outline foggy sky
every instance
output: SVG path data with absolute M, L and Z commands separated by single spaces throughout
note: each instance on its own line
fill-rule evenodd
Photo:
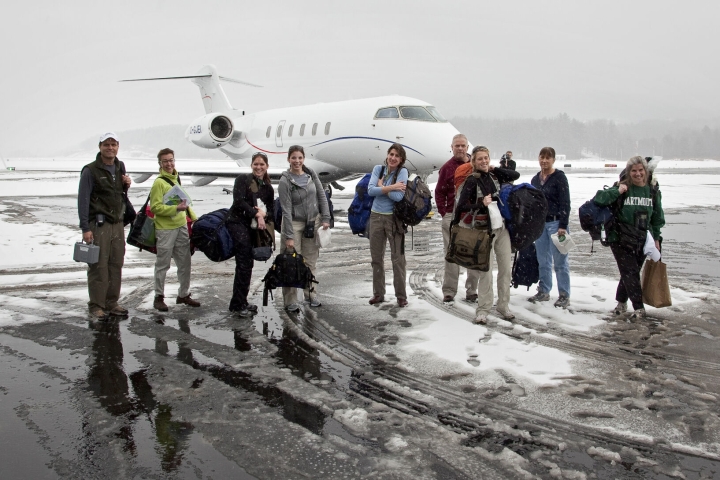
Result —
M 234 107 L 250 112 L 274 108 L 392 94 L 412 96 L 434 104 L 444 116 L 523 117 L 550 117 L 562 112 L 583 120 L 606 118 L 624 122 L 655 118 L 665 119 L 718 118 L 720 110 L 720 61 L 720 33 L 716 27 L 720 3 L 712 1 L 531 1 L 481 2 L 364 0 L 360 2 L 312 1 L 126 1 L 114 3 L 78 0 L 4 3 L 0 21 L 2 114 L 0 118 L 0 155 L 48 155 L 105 131 L 190 122 L 204 113 L 197 87 L 187 80 L 139 83 L 117 83 L 120 79 L 193 74 L 205 63 L 216 64 L 220 74 L 265 86 L 261 89 L 232 84 L 222 85 Z

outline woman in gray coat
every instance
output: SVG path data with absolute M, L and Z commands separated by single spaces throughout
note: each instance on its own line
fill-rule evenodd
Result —
M 330 225 L 330 214 L 326 196 L 319 178 L 315 172 L 304 166 L 304 150 L 302 146 L 294 145 L 289 148 L 288 153 L 289 169 L 282 174 L 278 187 L 279 198 L 282 209 L 282 217 L 281 240 L 287 249 L 293 248 L 302 255 L 311 271 L 315 274 L 317 260 L 319 256 L 319 249 L 315 241 L 315 234 L 319 228 L 327 229 Z M 283 298 L 286 311 L 295 312 L 300 311 L 300 302 L 295 288 L 283 287 Z M 321 303 L 318 298 L 316 289 L 312 287 L 304 291 L 304 297 L 311 307 L 320 307 Z

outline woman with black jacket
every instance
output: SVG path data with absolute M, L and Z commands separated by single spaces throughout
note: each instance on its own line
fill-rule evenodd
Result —
M 233 237 L 235 245 L 235 256 L 236 266 L 233 287 L 233 295 L 229 306 L 229 310 L 241 316 L 249 316 L 257 312 L 258 308 L 253 304 L 248 304 L 247 300 L 254 262 L 252 254 L 253 244 L 253 234 L 251 225 L 254 218 L 257 222 L 257 230 L 267 230 L 268 225 L 272 227 L 272 215 L 274 211 L 274 191 L 267 171 L 269 166 L 268 157 L 264 153 L 258 152 L 252 156 L 251 165 L 252 173 L 240 175 L 236 178 L 233 190 L 233 203 L 230 209 L 227 224 L 228 229 Z M 275 232 L 272 228 L 267 232 Z
M 531 185 L 542 191 L 547 201 L 548 207 L 544 231 L 540 237 L 535 240 L 536 253 L 539 265 L 539 280 L 537 293 L 527 300 L 534 302 L 550 301 L 550 292 L 553 285 L 552 276 L 553 264 L 558 285 L 559 297 L 553 306 L 565 308 L 570 304 L 570 275 L 568 255 L 560 252 L 552 241 L 550 236 L 556 233 L 560 236 L 567 235 L 570 209 L 570 197 L 568 180 L 563 171 L 555 169 L 555 150 L 551 147 L 543 147 L 539 154 L 539 163 L 541 171 L 532 178 Z
M 471 160 L 475 172 L 466 179 L 457 199 L 453 220 L 453 224 L 471 225 L 474 216 L 476 227 L 486 228 L 488 222 L 493 236 L 492 247 L 498 266 L 498 300 L 496 310 L 507 321 L 515 318 L 509 308 L 512 262 L 511 245 L 510 236 L 501 218 L 496 203 L 498 199 L 499 185 L 517 180 L 521 176 L 518 172 L 505 168 L 490 166 L 490 153 L 487 147 L 478 146 L 473 149 Z M 478 302 L 474 324 L 487 324 L 487 317 L 493 305 L 492 255 L 491 254 L 489 271 L 480 273 L 478 285 Z M 498 225 L 492 224 L 489 207 L 497 212 L 496 218 L 500 218 Z M 478 189 L 483 197 L 478 199 Z

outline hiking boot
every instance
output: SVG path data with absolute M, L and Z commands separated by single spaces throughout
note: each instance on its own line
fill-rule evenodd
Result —
M 258 311 L 258 306 L 254 304 L 247 304 L 246 309 L 253 313 L 257 313 Z
M 532 302 L 532 303 L 549 301 L 550 297 L 548 293 L 541 292 L 537 292 L 534 296 L 528 298 L 528 301 Z
M 193 299 L 191 299 L 191 295 L 189 294 L 185 297 L 179 297 L 179 295 L 176 299 L 176 304 L 185 304 L 189 306 L 196 307 L 200 307 L 201 305 L 200 303 Z
M 108 315 L 102 308 L 98 307 L 94 307 L 89 310 L 89 316 L 94 319 L 97 320 L 104 320 L 108 318 Z
M 384 296 L 380 295 L 375 295 L 369 300 L 369 304 L 373 305 L 384 302 Z
M 308 303 L 310 307 L 321 307 L 322 305 L 322 303 L 316 298 L 312 298 Z
M 514 319 L 516 318 L 514 314 L 509 311 L 505 311 L 498 309 L 496 309 L 496 310 L 500 317 L 504 319 L 509 321 Z
M 405 307 L 409 304 L 408 303 L 407 299 L 403 298 L 397 298 L 397 303 L 399 307 Z
M 570 301 L 568 296 L 566 295 L 561 294 L 557 300 L 554 304 L 555 307 L 567 308 L 569 305 Z
M 106 313 L 110 314 L 108 315 L 117 316 L 128 316 L 129 312 L 128 310 L 124 308 L 119 305 L 116 305 Z
M 444 303 L 449 303 L 454 301 L 454 297 L 450 295 L 444 295 L 443 300 Z
M 169 310 L 167 305 L 165 304 L 163 296 L 157 295 L 159 296 L 156 296 L 153 303 L 153 307 L 157 310 L 165 312 Z
M 478 295 L 476 294 L 467 294 L 465 298 L 465 301 L 469 303 L 473 303 L 477 302 L 478 298 Z
M 487 324 L 487 316 L 483 314 L 481 314 L 477 316 L 473 321 L 474 324 L 478 324 L 483 325 Z
M 614 316 L 615 315 L 621 315 L 627 312 L 627 302 L 619 302 L 613 311 Z
M 641 309 L 636 309 L 633 313 L 631 317 L 633 319 L 644 319 L 647 317 L 646 312 L 644 308 L 639 308 Z
M 296 313 L 301 311 L 300 307 L 297 303 L 293 303 L 291 304 L 286 306 L 285 309 L 287 312 Z

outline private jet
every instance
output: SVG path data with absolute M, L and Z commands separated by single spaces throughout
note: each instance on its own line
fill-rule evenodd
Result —
M 268 174 L 276 181 L 287 167 L 287 149 L 292 145 L 301 145 L 305 151 L 307 166 L 317 172 L 323 184 L 339 188 L 337 180 L 351 180 L 371 171 L 373 166 L 383 162 L 390 144 L 401 143 L 407 152 L 406 166 L 410 172 L 425 177 L 442 166 L 451 156 L 450 146 L 457 129 L 440 114 L 435 107 L 421 100 L 397 95 L 276 109 L 247 114 L 232 107 L 219 81 L 232 82 L 254 87 L 258 85 L 220 76 L 214 65 L 204 65 L 196 75 L 120 80 L 125 82 L 160 80 L 189 79 L 199 87 L 205 113 L 189 125 L 185 134 L 187 140 L 200 147 L 208 149 L 219 149 L 247 172 L 252 154 L 259 151 L 268 155 L 271 167 Z M 189 176 L 195 185 L 205 185 L 220 177 L 236 176 L 240 172 L 182 171 L 182 175 Z M 152 175 L 137 176 L 135 181 L 142 182 Z

